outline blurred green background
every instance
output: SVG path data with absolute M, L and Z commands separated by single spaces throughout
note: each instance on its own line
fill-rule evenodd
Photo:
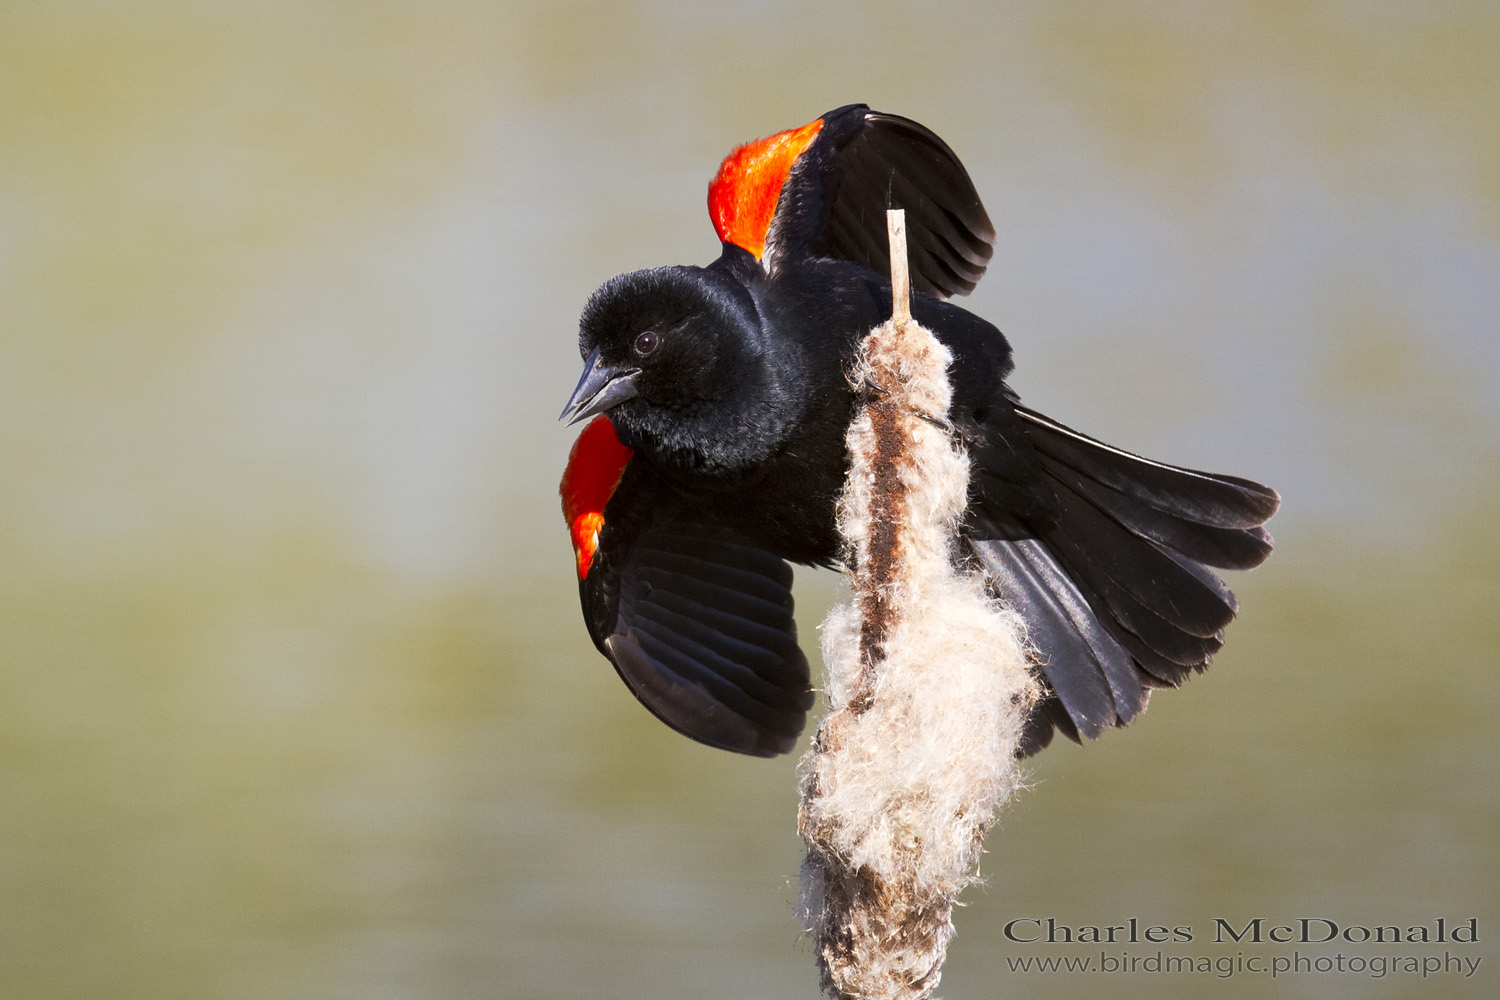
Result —
M 1010 334 L 1023 398 L 1064 422 L 1155 458 L 1255 477 L 1283 491 L 1272 562 L 1233 581 L 1244 609 L 1213 669 L 1097 745 L 1053 747 L 990 838 L 986 888 L 968 894 L 941 991 L 944 997 L 1483 997 L 1500 989 L 1500 791 L 1495 724 L 1500 701 L 1500 9 L 1492 3 L 1121 3 L 419 3 L 5 3 L 0 10 L 0 995 L 22 998 L 816 997 L 816 972 L 791 910 L 797 864 L 794 760 L 743 760 L 684 741 L 641 710 L 585 636 L 555 487 L 573 432 L 553 420 L 577 378 L 576 317 L 590 290 L 618 271 L 715 257 L 704 186 L 729 148 L 856 100 L 921 120 L 946 138 L 968 165 L 1000 230 L 995 263 L 968 305 Z M 1244 947 L 1210 942 L 1213 918 L 1429 924 L 1478 917 L 1475 977 L 1013 974 L 1007 958 L 1098 953 L 1006 942 L 1006 921 L 1051 916 L 1066 924 L 1192 924 L 1196 943 L 1167 953 L 1231 957 Z M 838 592 L 832 574 L 798 572 L 805 640 Z M 1441 954 L 1443 947 L 1344 946 L 1347 954 Z

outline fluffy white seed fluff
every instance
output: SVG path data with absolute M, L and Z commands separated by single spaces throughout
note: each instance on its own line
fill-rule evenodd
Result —
M 982 577 L 959 566 L 955 531 L 965 506 L 969 474 L 968 457 L 945 427 L 951 394 L 946 373 L 952 356 L 928 331 L 903 317 L 899 300 L 897 316 L 867 337 L 853 379 L 869 391 L 846 436 L 851 463 L 838 519 L 854 569 L 854 599 L 832 611 L 822 627 L 828 711 L 803 762 L 799 826 L 809 851 L 803 867 L 801 910 L 816 943 L 825 991 L 838 998 L 931 997 L 952 931 L 951 908 L 959 892 L 976 878 L 983 837 L 999 807 L 1021 781 L 1015 755 L 1025 718 L 1037 694 L 1027 660 L 1023 622 L 989 593 Z

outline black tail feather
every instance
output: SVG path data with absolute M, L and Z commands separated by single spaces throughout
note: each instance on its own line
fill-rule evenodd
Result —
M 1131 496 L 1084 477 L 1048 456 L 1043 456 L 1041 466 L 1054 477 L 1068 482 L 1070 487 L 1096 507 L 1103 510 L 1131 531 L 1201 564 L 1224 569 L 1249 569 L 1259 565 L 1269 556 L 1273 546 L 1269 536 L 1261 527 L 1225 528 L 1193 521 L 1142 502 Z
M 1275 513 L 1281 500 L 1274 490 L 1252 481 L 1236 477 L 1206 473 L 1152 461 L 1092 439 L 1030 409 L 1017 405 L 1016 412 L 1029 426 L 1031 439 L 1039 452 L 1073 468 L 1080 477 L 1097 482 L 1190 522 L 1217 527 L 1246 529 L 1261 526 Z
M 1060 515 L 1057 527 L 1042 537 L 1067 566 L 1073 576 L 1104 597 L 1115 617 L 1145 639 L 1163 625 L 1201 639 L 1213 635 L 1234 619 L 1234 607 L 1216 589 L 1205 584 L 1149 540 L 1129 530 L 1106 513 L 1081 498 L 1064 480 L 1054 480 L 1059 502 Z
M 1239 609 L 1233 594 L 1209 567 L 1247 569 L 1264 562 L 1273 541 L 1261 526 L 1280 506 L 1276 492 L 1253 481 L 1175 467 L 1136 456 L 1084 436 L 1036 412 L 1017 406 L 1044 478 L 1056 498 L 1055 517 L 1037 525 L 1033 539 L 973 541 L 972 548 L 1001 593 L 1026 620 L 1049 693 L 1027 724 L 1021 754 L 1034 753 L 1049 743 L 1056 728 L 1071 738 L 1097 737 L 1109 726 L 1126 724 L 1144 707 L 1149 687 L 1177 686 L 1191 673 L 1203 670 L 1224 642 L 1223 630 Z
M 1041 658 L 1040 665 L 1054 694 L 1062 700 L 1078 731 L 1095 739 L 1108 727 L 1127 724 L 1145 704 L 1146 695 L 1130 655 L 1100 623 L 1084 595 L 1041 542 L 1029 539 L 1014 541 L 976 541 L 971 544 L 976 557 L 991 578 L 1006 581 L 1001 594 L 1027 622 L 1030 642 Z

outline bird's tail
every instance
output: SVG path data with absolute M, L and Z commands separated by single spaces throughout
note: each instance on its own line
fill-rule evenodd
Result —
M 1200 472 L 1151 461 L 1091 439 L 1035 411 L 1017 405 L 1045 479 L 1058 499 L 1055 522 L 1032 538 L 972 541 L 973 553 L 1004 597 L 1025 619 L 1051 693 L 1031 717 L 1021 753 L 1034 753 L 1050 742 L 1054 727 L 1075 740 L 1130 721 L 1145 705 L 1149 687 L 1179 685 L 1192 671 L 1202 671 L 1223 643 L 1223 630 L 1238 610 L 1234 596 L 1209 567 L 1244 570 L 1261 564 L 1271 552 L 1272 540 L 1262 527 L 1280 505 L 1276 491 L 1246 479 Z

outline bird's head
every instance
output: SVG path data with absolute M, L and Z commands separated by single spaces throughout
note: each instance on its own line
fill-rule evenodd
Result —
M 579 346 L 584 372 L 561 417 L 571 422 L 606 412 L 623 442 L 666 466 L 711 473 L 730 473 L 764 459 L 779 442 L 801 407 L 780 373 L 785 361 L 767 344 L 754 296 L 735 276 L 721 269 L 680 266 L 631 272 L 609 280 L 589 299 L 580 322 Z

